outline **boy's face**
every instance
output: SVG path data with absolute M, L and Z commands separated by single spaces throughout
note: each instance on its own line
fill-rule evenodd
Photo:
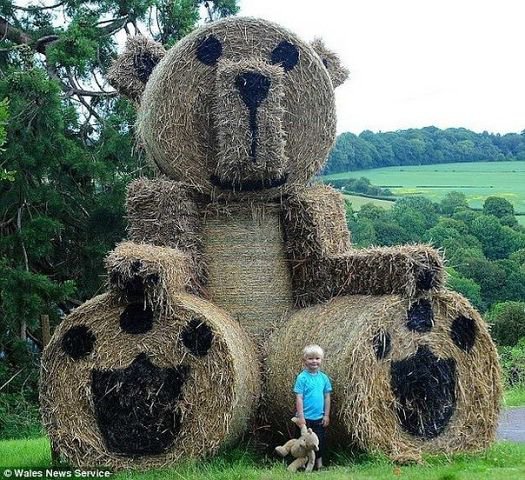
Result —
M 322 362 L 322 357 L 317 354 L 313 354 L 304 357 L 304 362 L 306 367 L 308 371 L 313 372 L 317 372 L 319 369 Z

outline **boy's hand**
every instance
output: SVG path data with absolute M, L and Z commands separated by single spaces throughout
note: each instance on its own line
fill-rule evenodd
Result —
M 322 426 L 324 427 L 328 427 L 330 422 L 329 416 L 326 416 L 326 414 L 323 418 L 322 422 Z
M 304 417 L 303 416 L 299 416 L 297 417 L 297 421 L 296 423 L 297 427 L 301 428 L 301 427 L 306 425 L 306 422 Z

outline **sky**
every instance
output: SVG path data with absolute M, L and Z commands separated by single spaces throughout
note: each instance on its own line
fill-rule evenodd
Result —
M 462 127 L 478 132 L 507 133 L 525 131 L 525 0 L 240 0 L 240 15 L 258 17 L 273 21 L 291 30 L 308 42 L 320 36 L 329 48 L 337 52 L 350 71 L 350 79 L 336 90 L 338 132 L 389 131 L 434 125 L 439 128 Z

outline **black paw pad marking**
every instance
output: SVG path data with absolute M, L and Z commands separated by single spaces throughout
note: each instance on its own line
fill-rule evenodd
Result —
M 416 283 L 417 288 L 421 290 L 429 290 L 433 287 L 434 279 L 434 274 L 431 270 L 427 269 L 426 270 L 420 271 L 417 278 Z
M 467 352 L 470 352 L 475 343 L 477 332 L 477 327 L 473 319 L 461 315 L 453 321 L 450 334 L 452 340 L 459 348 Z
M 390 334 L 385 332 L 381 331 L 374 336 L 373 341 L 373 346 L 376 356 L 379 360 L 383 359 L 390 353 L 391 349 L 391 339 Z
M 430 331 L 434 325 L 434 318 L 432 306 L 429 300 L 421 299 L 411 305 L 407 313 L 407 318 L 406 325 L 409 330 L 422 333 Z
M 216 64 L 222 54 L 223 48 L 221 42 L 217 38 L 213 36 L 209 36 L 201 41 L 197 48 L 196 55 L 198 60 L 206 65 L 211 66 Z
M 153 313 L 151 307 L 148 305 L 144 305 L 144 302 L 136 302 L 138 303 L 133 303 L 127 306 L 120 316 L 120 327 L 124 332 L 132 334 L 138 334 L 145 333 L 152 329 L 153 323 Z
M 188 368 L 183 366 L 175 368 L 160 368 L 152 364 L 145 354 L 140 354 L 129 367 L 122 369 L 92 371 L 92 390 L 96 419 L 107 448 L 112 452 L 129 456 L 138 455 L 160 454 L 170 448 L 180 430 L 181 416 L 177 407 L 180 395 L 188 374 Z
M 282 41 L 272 52 L 271 56 L 271 60 L 272 64 L 277 65 L 281 65 L 285 71 L 289 71 L 293 69 L 297 64 L 299 59 L 299 52 L 296 46 L 286 41 Z
M 70 328 L 64 335 L 62 339 L 62 348 L 67 355 L 76 360 L 87 356 L 92 352 L 96 338 L 92 331 L 86 325 L 78 325 Z
M 391 367 L 391 388 L 396 397 L 398 404 L 396 411 L 401 427 L 410 434 L 425 439 L 430 439 L 439 436 L 447 426 L 455 410 L 456 404 L 455 390 L 456 382 L 456 365 L 453 359 L 439 359 L 431 351 L 427 345 L 419 347 L 416 353 L 401 361 L 393 361 Z
M 205 356 L 210 348 L 214 337 L 213 333 L 208 325 L 198 320 L 192 320 L 184 329 L 181 334 L 181 340 L 185 347 L 195 356 Z

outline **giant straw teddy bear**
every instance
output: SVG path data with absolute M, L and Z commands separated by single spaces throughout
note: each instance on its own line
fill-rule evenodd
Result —
M 114 85 L 138 105 L 137 139 L 160 174 L 156 179 L 139 179 L 129 186 L 127 201 L 129 240 L 119 245 L 107 258 L 110 291 L 78 308 L 58 329 L 44 355 L 41 398 L 44 419 L 56 450 L 78 465 L 108 464 L 116 468 L 167 465 L 181 458 L 213 453 L 242 433 L 257 405 L 261 380 L 259 368 L 272 329 L 278 335 L 291 321 L 333 298 L 344 299 L 326 314 L 340 324 L 351 323 L 354 298 L 364 295 L 397 295 L 406 302 L 395 323 L 411 310 L 416 310 L 415 331 L 430 332 L 435 321 L 431 297 L 443 287 L 442 258 L 427 245 L 352 250 L 341 196 L 330 187 L 310 183 L 322 167 L 335 138 L 334 89 L 348 76 L 336 55 L 326 49 L 319 39 L 308 45 L 286 29 L 261 19 L 231 18 L 200 27 L 169 50 L 141 37 L 131 38 L 109 74 Z M 453 320 L 463 314 L 467 320 L 456 327 L 459 344 L 472 341 L 469 348 L 445 350 L 446 362 L 434 354 L 423 337 L 415 336 L 414 345 L 404 350 L 409 358 L 427 344 L 416 364 L 428 361 L 439 371 L 444 361 L 449 368 L 437 381 L 448 391 L 424 420 L 446 426 L 455 409 L 460 356 L 477 348 L 476 337 L 486 339 L 487 333 L 470 311 L 460 310 L 454 318 L 435 312 L 451 332 Z M 374 331 L 363 340 L 385 365 L 389 365 L 387 340 L 395 333 L 381 327 L 381 312 L 374 310 Z M 384 408 L 401 429 L 405 415 L 414 415 L 412 397 L 422 391 L 420 386 L 405 395 L 405 409 L 389 404 Z M 280 386 L 272 384 L 275 401 L 289 405 L 290 378 Z M 287 358 L 277 360 L 297 370 L 300 347 Z M 337 333 L 341 342 L 355 333 L 351 326 Z M 344 395 L 344 373 L 333 385 Z M 268 378 L 277 378 L 275 361 Z M 492 363 L 486 383 L 493 385 Z M 416 418 L 410 424 L 418 435 Z M 423 383 L 434 377 L 432 368 Z M 368 388 L 367 395 L 379 395 Z

